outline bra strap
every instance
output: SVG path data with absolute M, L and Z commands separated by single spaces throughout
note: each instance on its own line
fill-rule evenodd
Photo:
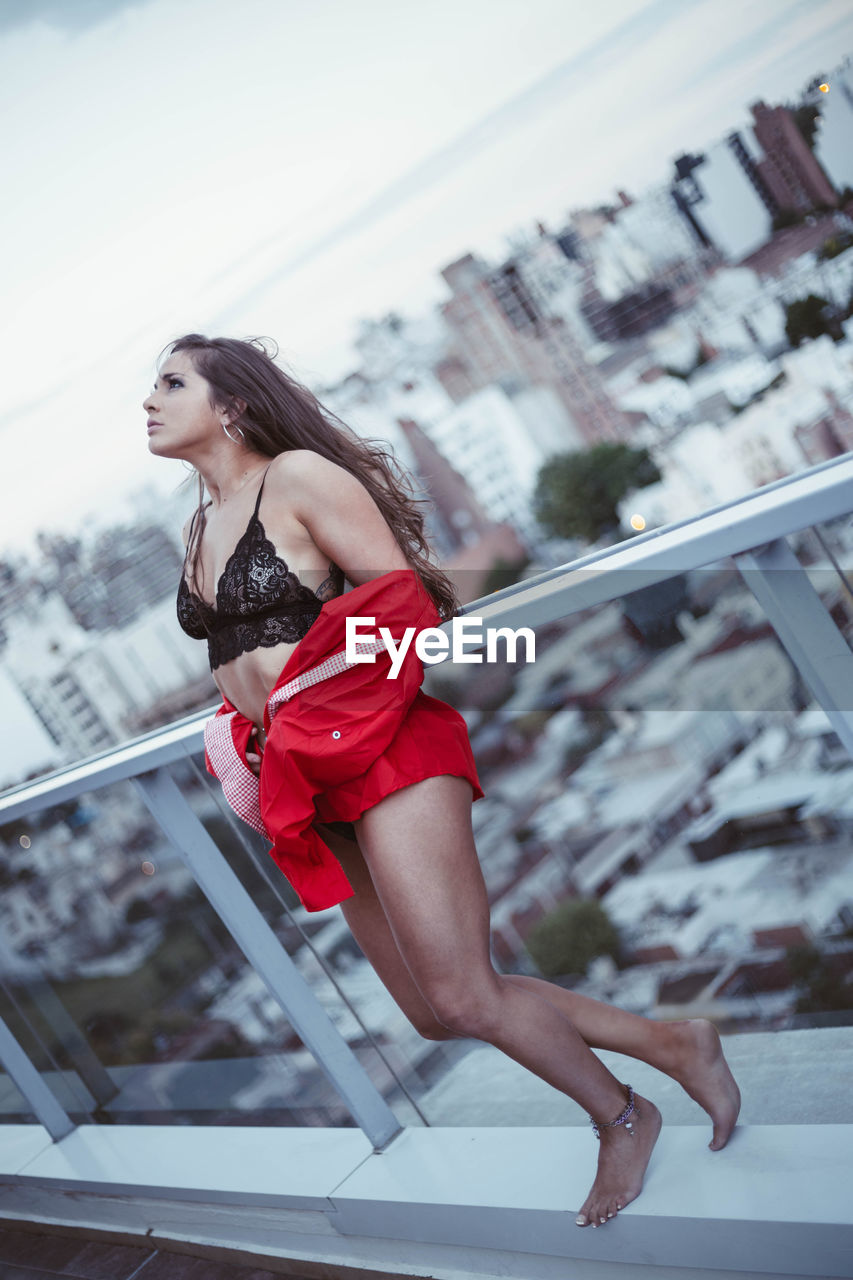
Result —
M 264 472 L 261 484 L 259 488 L 254 511 L 253 518 L 257 518 L 258 517 L 261 498 L 267 473 L 272 464 L 270 463 Z
M 185 568 L 188 555 L 196 520 L 199 514 L 199 508 L 196 508 L 192 515 L 187 535 L 187 543 L 185 549 L 183 564 Z

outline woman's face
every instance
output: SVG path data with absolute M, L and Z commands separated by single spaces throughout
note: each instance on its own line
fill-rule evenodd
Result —
M 155 387 L 144 401 L 143 406 L 148 415 L 149 452 L 159 456 L 191 460 L 223 435 L 222 424 L 223 413 L 212 404 L 210 384 L 196 371 L 189 352 L 178 352 L 168 357 L 161 367 Z

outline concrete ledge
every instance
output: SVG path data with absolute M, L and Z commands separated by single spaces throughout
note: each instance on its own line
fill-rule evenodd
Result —
M 328 1192 L 372 1153 L 371 1143 L 359 1129 L 230 1127 L 131 1125 L 111 1126 L 83 1125 L 55 1144 L 41 1126 L 3 1126 L 4 1138 L 0 1160 L 0 1183 L 108 1194 L 122 1193 L 142 1197 L 171 1197 L 180 1201 L 250 1205 L 290 1209 L 329 1210 Z M 28 1159 L 17 1158 L 29 1143 L 32 1153 Z
M 716 1270 L 828 1277 L 853 1275 L 853 1199 L 850 1195 L 853 1156 L 853 1126 L 802 1126 L 740 1127 L 722 1152 L 710 1152 L 705 1133 L 691 1126 L 664 1129 L 653 1154 L 641 1196 L 601 1229 L 579 1228 L 573 1220 L 593 1178 L 598 1148 L 592 1135 L 573 1129 L 408 1129 L 384 1154 L 372 1156 L 333 1193 L 337 1229 L 346 1233 L 545 1254 L 567 1258 L 673 1267 L 704 1267 Z
M 35 1126 L 7 1126 L 0 1159 L 0 1218 L 92 1226 L 154 1240 L 204 1244 L 283 1270 L 298 1261 L 305 1274 L 329 1275 L 329 1267 L 360 1269 L 365 1275 L 512 1276 L 525 1280 L 563 1276 L 570 1258 L 573 1277 L 680 1276 L 853 1277 L 852 1126 L 742 1126 L 722 1153 L 707 1150 L 707 1132 L 691 1126 L 665 1128 L 654 1152 L 641 1197 L 603 1228 L 578 1228 L 573 1220 L 593 1178 L 598 1147 L 590 1131 L 576 1128 L 409 1129 L 378 1155 L 358 1130 L 109 1126 L 84 1126 L 55 1145 Z

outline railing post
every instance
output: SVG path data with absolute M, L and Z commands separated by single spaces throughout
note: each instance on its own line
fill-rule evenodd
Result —
M 101 1063 L 48 982 L 43 979 L 28 979 L 22 981 L 21 985 L 56 1038 L 60 1041 L 74 1071 L 99 1108 L 103 1107 L 121 1092 L 109 1073 Z
M 853 653 L 829 614 L 799 561 L 783 537 L 763 547 L 734 556 L 734 560 L 746 583 L 761 605 L 784 647 L 828 717 L 832 727 L 847 750 L 853 757 Z
M 263 979 L 290 1022 L 373 1145 L 381 1151 L 403 1128 L 321 1006 L 231 867 L 165 767 L 133 779 L 150 812 L 182 856 L 196 880 L 258 974 Z
M 4 1021 L 0 1017 L 0 1062 L 16 1086 L 27 1101 L 39 1121 L 55 1141 L 62 1139 L 75 1129 L 75 1125 L 62 1107 Z

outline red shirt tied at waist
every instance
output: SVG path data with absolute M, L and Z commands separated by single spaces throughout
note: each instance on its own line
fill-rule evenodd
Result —
M 447 773 L 469 778 L 475 800 L 483 797 L 463 717 L 449 705 L 422 693 L 423 665 L 414 648 L 420 630 L 440 625 L 441 619 L 421 579 L 413 569 L 393 570 L 324 603 L 317 619 L 290 656 L 268 698 L 264 712 L 265 745 L 258 779 L 245 759 L 256 726 L 226 699 L 204 729 L 207 771 L 220 779 L 226 799 L 238 815 L 273 842 L 270 853 L 309 911 L 325 909 L 351 896 L 354 892 L 336 857 L 313 827 L 320 807 L 323 821 L 352 821 L 387 793 L 428 776 Z M 358 626 L 361 638 L 375 632 L 375 640 L 360 639 L 355 647 L 358 654 L 375 653 L 375 661 L 346 664 L 346 619 L 350 616 L 375 618 L 374 624 Z M 411 626 L 416 629 L 395 678 L 389 678 L 391 658 L 378 631 L 386 626 L 396 646 Z

